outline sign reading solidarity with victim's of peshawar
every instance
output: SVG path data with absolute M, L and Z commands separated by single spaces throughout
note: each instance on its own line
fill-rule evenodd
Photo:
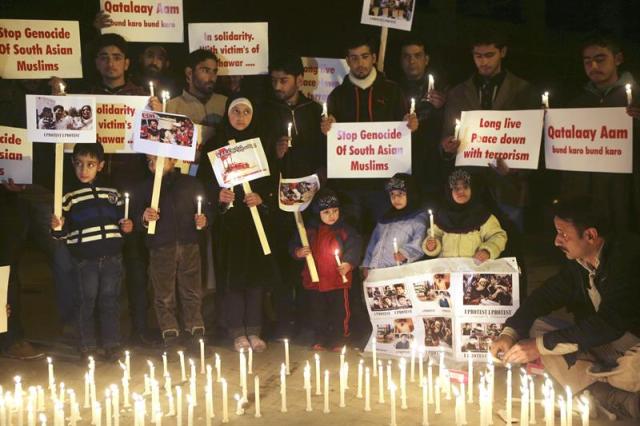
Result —
M 544 131 L 545 139 L 545 152 L 546 168 L 551 169 L 570 171 L 623 173 L 632 173 L 633 144 L 632 123 L 632 118 L 627 115 L 625 108 L 617 108 L 555 109 L 549 109 L 546 114 Z
M 500 111 L 478 110 L 480 111 L 463 111 L 461 117 L 461 127 L 456 132 L 461 143 L 456 158 L 456 166 L 487 166 L 502 158 L 510 168 L 529 169 L 537 169 L 540 147 L 544 110 Z
M 113 21 L 112 26 L 101 29 L 101 33 L 116 33 L 124 37 L 128 42 L 168 42 L 183 43 L 183 9 L 182 0 L 166 0 L 162 1 L 152 0 L 128 0 L 124 1 L 100 0 L 101 10 L 108 14 Z
M 327 135 L 327 153 L 328 157 L 327 172 L 329 178 L 385 178 L 390 177 L 399 172 L 411 173 L 411 135 L 406 122 L 368 122 L 366 123 L 334 123 Z
M 28 184 L 32 183 L 32 145 L 31 141 L 27 139 L 27 133 L 25 129 L 0 126 L 0 182 L 5 182 L 11 179 L 17 184 Z
M 0 77 L 7 79 L 48 79 L 55 75 L 61 78 L 82 78 L 82 71 L 79 27 L 77 21 L 13 20 L 0 19 Z

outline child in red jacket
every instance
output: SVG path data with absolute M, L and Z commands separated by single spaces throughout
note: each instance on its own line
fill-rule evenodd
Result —
M 354 229 L 341 220 L 340 215 L 339 200 L 333 191 L 324 188 L 317 193 L 311 208 L 314 214 L 313 223 L 307 230 L 310 246 L 301 246 L 299 239 L 294 241 L 293 256 L 302 261 L 310 252 L 313 256 L 320 281 L 313 283 L 306 263 L 302 273 L 303 287 L 307 289 L 315 338 L 312 350 L 319 351 L 330 348 L 334 351 L 340 351 L 349 333 L 350 308 L 349 291 L 351 286 L 353 269 L 358 265 L 361 257 L 361 238 Z M 336 255 L 339 256 L 341 264 L 337 264 Z

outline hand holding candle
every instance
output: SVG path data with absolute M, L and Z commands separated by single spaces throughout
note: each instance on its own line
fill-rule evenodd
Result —
M 542 103 L 545 109 L 548 109 L 549 107 L 549 92 L 544 92 L 542 95 Z
M 429 74 L 428 77 L 428 86 L 427 93 L 429 93 L 433 91 L 435 87 L 434 88 L 435 84 L 434 78 L 432 74 Z
M 328 110 L 327 103 L 325 102 L 323 102 L 322 107 L 322 112 L 321 117 L 324 119 L 328 118 Z
M 149 92 L 151 97 L 155 96 L 154 84 L 153 81 L 149 81 Z
M 334 254 L 338 268 L 339 268 L 339 270 L 342 265 L 342 263 L 339 256 L 339 251 L 337 248 L 334 253 Z M 341 273 L 343 283 L 347 283 L 348 281 L 345 274 Z
M 632 102 L 632 93 L 631 84 L 625 84 L 625 89 L 627 101 L 627 106 L 631 106 Z
M 459 119 L 456 119 L 456 121 L 454 133 L 454 140 L 459 140 L 461 127 L 461 123 Z
M 415 98 L 411 98 L 411 101 L 409 114 L 413 115 L 414 113 L 415 115 L 415 104 L 416 106 Z
M 206 218 L 202 213 L 202 201 L 203 197 L 199 195 L 198 197 L 197 195 L 197 211 L 195 220 L 196 224 L 196 228 L 199 230 L 203 229 L 206 224 Z M 204 368 L 201 369 L 204 370 Z
M 288 141 L 288 145 L 286 146 L 291 147 L 292 145 L 292 125 L 294 125 L 290 122 L 288 124 L 287 131 Z

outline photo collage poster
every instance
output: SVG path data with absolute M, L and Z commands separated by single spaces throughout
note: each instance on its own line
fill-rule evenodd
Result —
M 396 267 L 370 270 L 369 275 L 363 286 L 364 296 L 372 325 L 373 332 L 366 348 L 367 352 L 372 350 L 372 339 L 376 338 L 376 349 L 378 353 L 399 356 L 410 355 L 412 342 L 417 348 L 424 346 L 426 353 L 444 351 L 445 356 L 456 361 L 465 361 L 470 355 L 475 360 L 485 360 L 490 343 L 500 334 L 504 327 L 504 322 L 519 308 L 519 285 L 518 266 L 514 257 L 489 261 L 477 266 L 471 258 L 449 258 L 422 261 Z

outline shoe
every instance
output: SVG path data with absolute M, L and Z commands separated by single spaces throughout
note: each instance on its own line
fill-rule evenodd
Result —
M 249 335 L 248 338 L 249 342 L 251 346 L 252 350 L 258 353 L 264 352 L 267 348 L 267 346 L 266 342 L 256 335 Z
M 34 360 L 43 358 L 45 355 L 44 353 L 37 350 L 28 342 L 24 340 L 20 340 L 10 345 L 7 349 L 2 352 L 2 356 L 9 358 L 21 360 Z
M 317 343 L 311 346 L 311 350 L 317 352 L 322 352 L 327 350 L 327 348 L 320 343 Z
M 247 351 L 251 346 L 250 342 L 249 341 L 246 336 L 239 336 L 234 339 L 234 350 L 238 352 L 242 350 Z
M 182 344 L 181 338 L 176 330 L 167 330 L 163 332 L 163 346 L 161 350 L 161 354 L 166 352 L 167 356 L 169 362 L 173 362 L 178 361 L 179 357 L 178 352 L 181 351 L 185 352 L 186 348 Z
M 162 342 L 161 340 L 152 338 L 145 333 L 134 332 L 130 336 L 128 340 L 128 345 L 132 347 L 145 348 L 151 348 L 158 347 Z
M 604 382 L 596 382 L 587 388 L 600 405 L 605 409 L 619 417 L 636 419 L 640 418 L 640 395 L 636 392 L 630 392 L 615 388 L 609 384 Z
M 104 349 L 104 353 L 103 357 L 104 361 L 112 363 L 114 363 L 118 361 L 122 358 L 123 358 L 123 352 L 121 346 L 113 346 L 115 347 L 106 348 Z
M 199 327 L 195 328 L 193 334 L 188 331 L 184 333 L 185 339 L 184 343 L 187 348 L 187 350 L 192 357 L 197 358 L 201 357 L 200 343 L 201 339 L 205 344 L 204 348 L 205 352 L 204 355 L 206 359 L 211 355 L 213 355 L 211 349 L 209 348 L 207 339 L 205 335 L 205 331 L 203 327 Z

